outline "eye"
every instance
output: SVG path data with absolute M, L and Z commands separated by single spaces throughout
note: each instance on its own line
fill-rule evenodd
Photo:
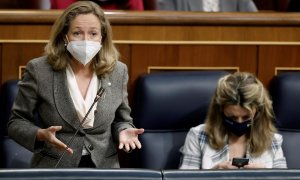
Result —
M 229 116 L 228 118 L 235 121 L 239 118 L 234 116 Z
M 97 36 L 98 36 L 99 33 L 95 31 L 91 32 L 89 34 L 94 37 Z
M 78 31 L 76 31 L 72 33 L 75 37 L 76 36 L 80 35 L 80 32 Z
M 223 116 L 228 119 L 232 120 L 236 120 L 237 118 L 237 117 L 232 115 L 228 115 L 224 114 Z
M 247 116 L 243 117 L 243 120 L 250 120 L 251 118 L 251 116 Z

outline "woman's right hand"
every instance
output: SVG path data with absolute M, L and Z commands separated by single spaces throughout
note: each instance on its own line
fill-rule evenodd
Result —
M 73 150 L 66 145 L 58 139 L 56 137 L 56 132 L 61 130 L 62 128 L 62 126 L 50 126 L 49 128 L 45 129 L 38 129 L 36 138 L 37 138 L 38 141 L 44 141 L 49 143 L 54 147 L 60 150 L 66 150 L 69 154 L 73 154 Z
M 234 166 L 231 161 L 226 161 L 221 163 L 220 163 L 213 167 L 215 168 L 212 169 L 238 169 L 238 167 Z

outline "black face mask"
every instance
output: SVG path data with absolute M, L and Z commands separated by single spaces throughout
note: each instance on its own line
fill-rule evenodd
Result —
M 250 131 L 251 125 L 251 119 L 245 121 L 241 123 L 239 123 L 225 116 L 223 116 L 224 121 L 225 125 L 228 129 L 229 131 L 233 133 L 237 136 L 239 137 L 245 134 Z

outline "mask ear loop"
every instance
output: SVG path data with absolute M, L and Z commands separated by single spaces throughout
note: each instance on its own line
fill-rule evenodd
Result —
M 102 42 L 103 44 L 102 39 L 102 34 L 100 37 L 100 42 L 99 40 L 100 44 L 100 45 L 102 49 Z M 97 57 L 96 59 L 96 64 L 100 63 L 99 62 L 99 59 Z M 99 50 L 98 55 L 100 52 Z
M 69 42 L 67 35 L 65 35 L 67 42 L 64 43 L 65 46 L 69 45 L 66 43 L 70 43 Z

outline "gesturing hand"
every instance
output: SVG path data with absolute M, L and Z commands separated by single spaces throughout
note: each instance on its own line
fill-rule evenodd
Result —
M 62 126 L 50 126 L 49 128 L 45 129 L 39 129 L 37 133 L 37 140 L 42 141 L 48 142 L 49 143 L 54 147 L 60 150 L 66 150 L 69 154 L 73 154 L 73 150 L 71 148 L 67 148 L 67 145 L 66 145 L 62 142 L 56 138 L 56 132 L 62 129 Z
M 138 139 L 138 135 L 143 133 L 144 131 L 144 129 L 140 128 L 141 129 L 131 128 L 127 128 L 129 129 L 122 130 L 119 134 L 119 149 L 122 149 L 127 152 L 132 152 L 130 151 L 136 148 L 136 147 L 140 149 L 141 148 L 141 144 L 139 140 Z

